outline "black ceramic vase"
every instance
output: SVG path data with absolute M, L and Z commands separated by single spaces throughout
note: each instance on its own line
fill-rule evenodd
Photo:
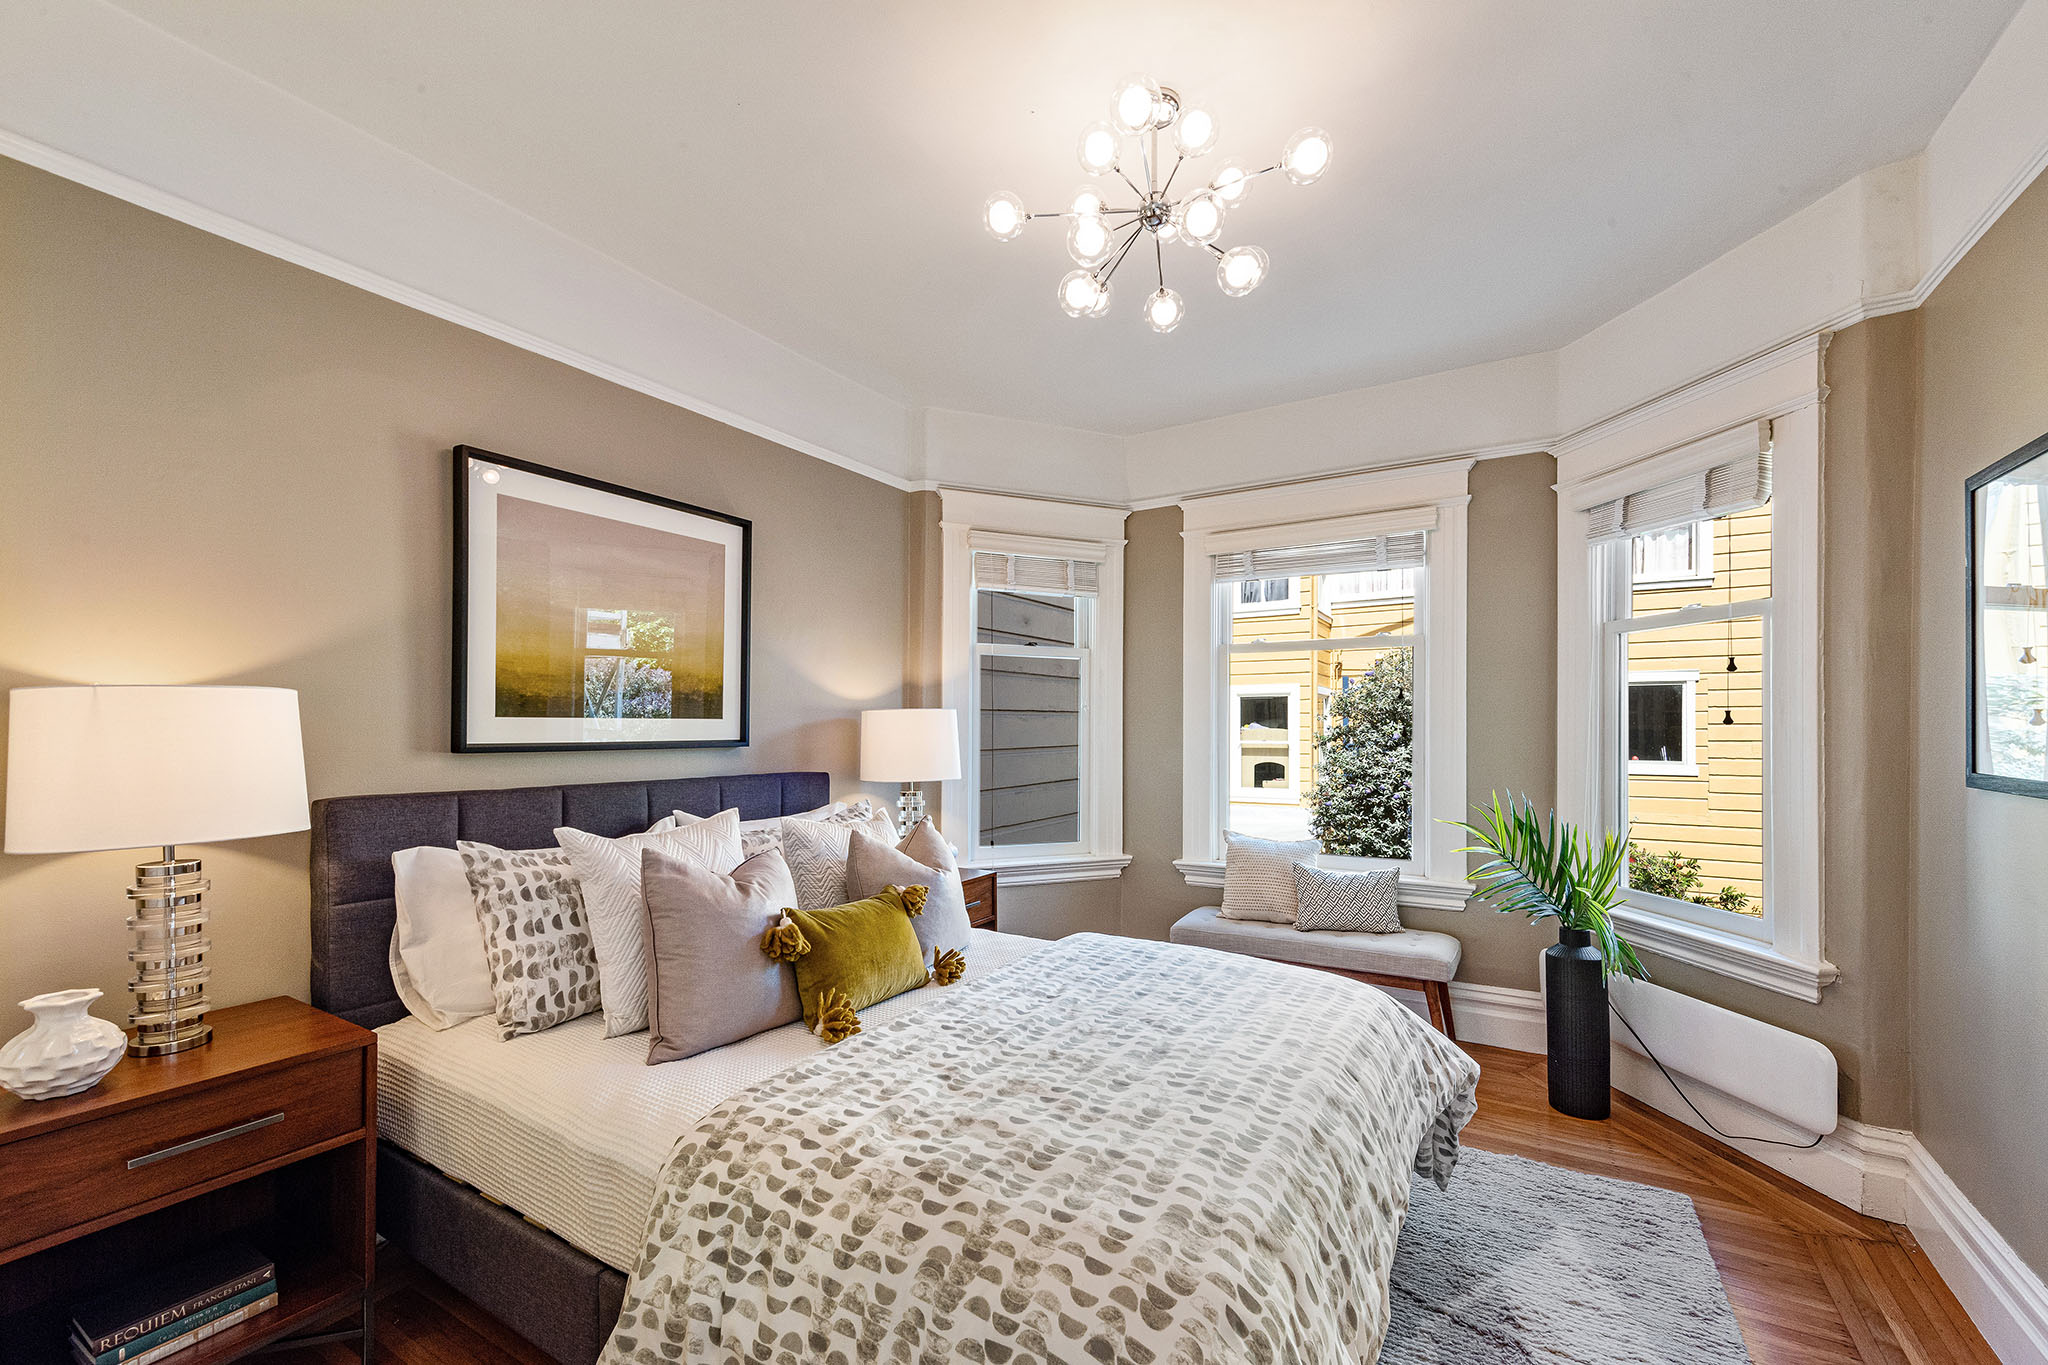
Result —
M 1605 976 L 1602 957 L 1590 930 L 1559 928 L 1559 943 L 1544 951 L 1547 1015 L 1549 1103 L 1554 1110 L 1581 1119 L 1606 1120 L 1610 1114 L 1610 1059 Z

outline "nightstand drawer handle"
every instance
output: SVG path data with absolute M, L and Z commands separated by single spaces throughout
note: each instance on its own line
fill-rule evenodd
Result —
M 128 1169 L 133 1170 L 265 1127 L 283 1120 L 286 1115 L 281 1112 L 243 1123 L 128 1160 L 126 1164 Z

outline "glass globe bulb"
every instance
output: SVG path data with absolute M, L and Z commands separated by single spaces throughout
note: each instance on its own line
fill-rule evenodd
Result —
M 984 205 L 983 225 L 990 235 L 999 241 L 1010 241 L 1021 235 L 1028 219 L 1021 200 L 1013 193 L 999 192 L 989 196 Z
M 1100 217 L 1082 216 L 1072 220 L 1069 228 L 1067 242 L 1070 254 L 1077 263 L 1083 266 L 1095 266 L 1109 255 L 1112 241 L 1110 231 Z
M 1097 291 L 1095 301 L 1088 311 L 1087 316 L 1093 318 L 1099 318 L 1109 313 L 1111 301 L 1111 286 L 1106 282 L 1098 282 Z
M 1077 153 L 1082 169 L 1092 175 L 1103 175 L 1114 169 L 1119 161 L 1119 135 L 1109 124 L 1097 122 L 1084 129 L 1077 144 Z
M 1106 289 L 1089 269 L 1077 269 L 1062 277 L 1058 289 L 1058 297 L 1061 308 L 1069 317 L 1099 316 L 1099 303 Z
M 1211 181 L 1211 191 L 1225 206 L 1233 208 L 1244 202 L 1252 186 L 1252 181 L 1244 163 L 1240 159 L 1232 158 L 1221 163 Z
M 1118 82 L 1112 95 L 1112 119 L 1116 126 L 1126 133 L 1140 133 L 1156 126 L 1161 94 L 1159 85 L 1143 73 L 1135 73 Z
M 1070 205 L 1070 211 L 1076 215 L 1100 216 L 1106 204 L 1100 193 L 1090 187 L 1084 186 L 1077 191 Z
M 1204 192 L 1192 196 L 1181 205 L 1176 214 L 1178 228 L 1191 244 L 1204 245 L 1215 240 L 1223 226 L 1224 211 L 1220 200 L 1214 195 Z
M 1169 243 L 1178 239 L 1181 234 L 1176 216 L 1162 223 L 1153 231 L 1159 241 Z
M 1269 260 L 1267 253 L 1255 246 L 1238 246 L 1225 251 L 1218 260 L 1217 279 L 1222 292 L 1231 297 L 1240 297 L 1256 289 L 1266 276 Z
M 1328 135 L 1319 128 L 1309 127 L 1296 132 L 1287 142 L 1282 157 L 1282 165 L 1289 179 L 1297 185 L 1308 185 L 1319 179 L 1328 167 L 1331 155 L 1331 143 Z
M 1184 305 L 1179 293 L 1169 288 L 1161 288 L 1149 297 L 1146 304 L 1146 318 L 1153 331 L 1163 334 L 1171 332 L 1180 324 L 1184 315 Z
M 1197 105 L 1182 108 L 1174 129 L 1176 144 L 1181 153 L 1189 157 L 1200 157 L 1212 150 L 1218 138 L 1219 132 L 1215 117 L 1207 108 Z

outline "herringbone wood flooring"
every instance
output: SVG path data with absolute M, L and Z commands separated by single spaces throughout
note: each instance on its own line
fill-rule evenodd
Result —
M 1997 1365 L 1996 1359 L 1905 1229 L 1851 1212 L 1618 1093 L 1612 1119 L 1600 1124 L 1566 1118 L 1548 1109 L 1543 1057 L 1471 1045 L 1483 1069 L 1480 1113 L 1464 1136 L 1471 1145 L 1588 1172 L 1681 1191 L 1691 1196 L 1756 1365 Z M 400 1260 L 385 1266 L 379 1281 L 379 1365 L 553 1365 L 432 1276 Z M 341 1365 L 356 1358 L 346 1346 L 327 1346 L 273 1356 L 278 1365 Z

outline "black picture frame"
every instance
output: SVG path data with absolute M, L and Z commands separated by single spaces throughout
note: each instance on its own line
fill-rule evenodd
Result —
M 750 742 L 751 676 L 752 525 L 748 519 L 592 478 L 575 472 L 506 456 L 466 444 L 452 449 L 453 505 L 453 576 L 451 636 L 451 751 L 457 753 L 507 753 L 747 747 Z M 481 741 L 473 737 L 469 700 L 472 666 L 469 635 L 471 607 L 471 461 L 654 506 L 738 528 L 739 544 L 737 735 L 730 737 L 685 739 L 512 742 Z
M 2048 433 L 1966 479 L 1964 489 L 1966 647 L 1965 780 L 1968 787 L 2048 800 L 2048 780 L 2033 780 L 1980 771 L 1981 691 L 1981 664 L 1984 604 L 1980 595 L 1978 553 L 1979 539 L 1978 511 L 1979 491 L 2036 460 L 2048 459 Z

